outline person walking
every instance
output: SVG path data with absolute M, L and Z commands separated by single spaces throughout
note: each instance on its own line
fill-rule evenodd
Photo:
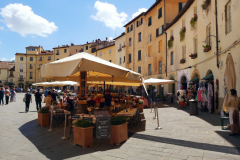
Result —
M 53 101 L 57 101 L 57 95 L 54 89 L 52 89 L 52 95 L 51 93 L 52 99 Z
M 112 109 L 111 111 L 112 108 L 111 107 L 112 95 L 111 95 L 109 90 L 107 89 L 105 92 L 107 93 L 104 95 L 105 103 L 105 110 L 108 110 L 111 114 Z
M 41 93 L 39 88 L 38 88 L 36 93 L 35 94 L 36 107 L 37 111 L 41 109 L 42 95 L 42 93 Z
M 20 90 L 21 90 L 21 94 L 23 90 L 22 86 Z
M 30 94 L 32 94 L 32 86 L 30 86 Z
M 44 103 L 46 103 L 45 107 L 46 106 L 49 110 L 50 109 L 52 102 L 52 98 L 50 90 L 48 93 L 48 96 L 44 98 Z
M 44 96 L 47 97 L 48 95 L 48 93 L 49 91 L 47 87 L 44 92 Z
M 9 97 L 10 91 L 8 89 L 8 87 L 5 88 L 5 94 L 4 92 L 5 96 L 6 104 L 7 106 L 9 101 Z
M 0 106 L 2 101 L 2 105 L 4 105 L 4 100 L 3 102 L 4 96 L 4 92 L 3 88 L 0 88 Z
M 26 94 L 25 95 L 25 100 L 26 98 L 25 105 L 25 112 L 27 113 L 29 110 L 30 101 L 32 104 L 32 95 L 30 93 L 30 89 L 28 89 Z

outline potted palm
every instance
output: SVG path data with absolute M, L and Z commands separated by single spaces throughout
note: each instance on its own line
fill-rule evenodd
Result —
M 38 124 L 42 127 L 48 127 L 49 125 L 49 119 L 50 115 L 49 110 L 45 107 L 44 107 L 38 111 Z
M 116 145 L 120 145 L 120 143 L 127 140 L 128 138 L 128 130 L 127 123 L 128 125 L 127 119 L 126 117 L 118 116 L 117 116 L 111 119 L 110 141 L 111 145 L 116 144 Z
M 94 128 L 91 123 L 92 122 L 90 122 L 86 120 L 79 120 L 74 124 L 73 128 L 74 140 L 74 144 L 77 145 L 75 144 L 83 146 L 83 148 L 89 147 L 93 146 L 93 128 Z

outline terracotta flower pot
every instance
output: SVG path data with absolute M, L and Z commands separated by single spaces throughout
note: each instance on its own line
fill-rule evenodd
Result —
M 84 148 L 91 147 L 93 146 L 93 128 L 95 127 L 91 127 L 85 128 L 73 126 L 74 142 L 75 146 L 76 144 L 78 145 L 80 145 Z
M 110 136 L 110 144 L 112 145 L 117 144 L 115 145 L 120 145 L 120 143 L 127 140 L 128 138 L 128 130 L 127 123 L 128 125 L 127 121 L 126 123 L 119 125 L 111 125 Z
M 50 113 L 46 113 L 44 114 L 38 113 L 38 124 L 42 127 L 48 127 L 49 125 L 49 121 Z
M 141 110 L 142 113 L 143 111 L 143 104 L 138 104 L 138 108 L 142 109 Z

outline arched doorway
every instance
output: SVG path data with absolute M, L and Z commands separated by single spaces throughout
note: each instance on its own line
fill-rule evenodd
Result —
M 175 94 L 175 83 L 171 84 L 169 84 L 169 93 L 171 93 Z M 170 80 L 174 80 L 175 82 L 175 79 L 173 75 L 171 75 L 169 79 Z
M 18 83 L 18 87 L 20 88 L 24 88 L 24 83 Z
M 187 79 L 185 75 L 184 74 L 181 78 L 181 87 L 182 85 L 185 90 L 187 89 Z
M 158 86 L 160 98 L 161 97 L 164 95 L 164 85 L 163 84 Z M 157 78 L 160 79 L 164 79 L 161 77 Z

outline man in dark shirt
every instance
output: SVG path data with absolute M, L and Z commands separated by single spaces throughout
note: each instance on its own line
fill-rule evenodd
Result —
M 110 113 L 111 111 L 111 106 L 112 96 L 109 91 L 109 90 L 104 91 L 107 93 L 104 95 L 105 101 L 105 109 L 109 111 Z
M 4 96 L 4 92 L 3 88 L 0 88 L 0 106 L 2 101 L 2 105 L 4 105 L 4 101 L 3 100 Z
M 37 89 L 37 93 L 36 91 L 35 95 L 36 107 L 37 111 L 41 109 L 42 95 L 43 94 L 39 92 L 40 90 L 41 89 Z
M 56 95 L 54 88 L 52 91 L 51 97 L 52 96 L 53 101 L 56 101 L 57 93 Z
M 74 109 L 73 100 L 71 100 L 68 96 L 67 99 L 67 105 L 66 110 L 71 111 L 71 115 L 72 114 L 74 113 Z

